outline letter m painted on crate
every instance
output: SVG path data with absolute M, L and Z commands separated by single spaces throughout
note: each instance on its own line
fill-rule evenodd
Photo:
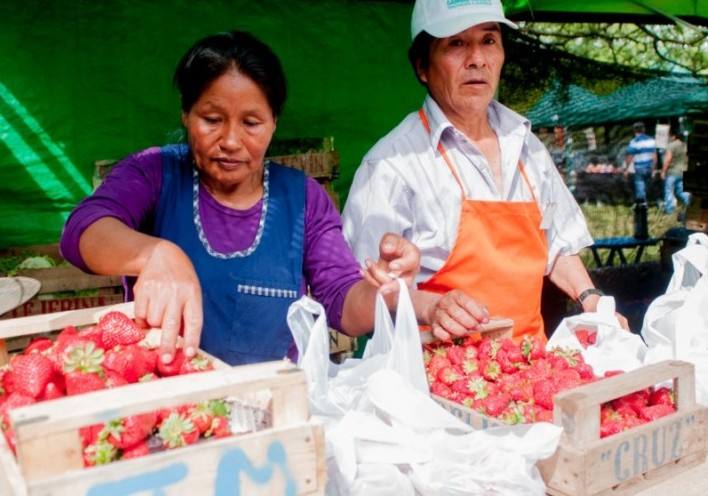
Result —
M 281 442 L 273 441 L 268 448 L 266 463 L 261 467 L 254 467 L 246 454 L 239 448 L 227 451 L 220 460 L 215 487 L 215 496 L 249 496 L 242 493 L 239 481 L 242 473 L 257 485 L 266 486 L 274 477 L 276 468 L 280 469 L 285 482 L 284 496 L 296 496 L 296 482 L 288 467 L 287 455 Z

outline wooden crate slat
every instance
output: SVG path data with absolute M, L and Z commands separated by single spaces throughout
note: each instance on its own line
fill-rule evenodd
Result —
M 137 460 L 127 460 L 104 466 L 72 471 L 64 475 L 28 483 L 28 496 L 50 495 L 57 496 L 97 495 L 106 493 L 121 494 L 121 487 L 144 487 L 146 493 L 162 488 L 170 494 L 219 494 L 217 484 L 223 492 L 225 482 L 231 488 L 229 494 L 236 494 L 235 485 L 239 490 L 239 494 L 258 495 L 285 494 L 286 480 L 294 484 L 297 495 L 324 494 L 323 451 L 319 450 L 323 437 L 321 425 L 300 424 L 282 429 L 271 429 L 247 435 L 206 442 L 184 448 L 157 453 Z M 274 474 L 267 484 L 259 484 L 251 478 L 253 470 L 271 466 Z
M 40 294 L 53 293 L 64 291 L 71 291 L 109 287 L 122 286 L 122 280 L 120 276 L 107 276 L 88 274 L 73 266 L 61 266 L 52 268 L 38 269 L 23 269 L 18 271 L 17 275 L 34 278 L 41 282 Z
M 18 443 L 42 437 L 49 432 L 60 432 L 164 407 L 169 407 L 216 398 L 267 390 L 277 392 L 288 388 L 306 398 L 306 380 L 303 372 L 287 361 L 276 361 L 168 378 L 142 383 L 133 384 L 114 389 L 101 390 L 85 394 L 48 401 L 16 409 L 9 414 L 15 428 Z M 294 405 L 293 412 L 287 413 L 289 421 L 305 422 L 308 418 L 307 411 Z

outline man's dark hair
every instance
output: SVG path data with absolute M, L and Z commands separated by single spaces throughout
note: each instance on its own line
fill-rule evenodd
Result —
M 279 59 L 269 47 L 249 33 L 240 31 L 233 31 L 208 36 L 196 42 L 180 60 L 174 74 L 173 81 L 181 96 L 181 107 L 184 112 L 188 112 L 199 98 L 208 85 L 231 69 L 235 69 L 250 78 L 265 94 L 274 117 L 278 117 L 283 109 L 287 93 L 285 76 Z
M 639 121 L 640 122 L 635 122 L 632 126 L 633 131 L 636 133 L 645 133 L 645 126 L 643 122 Z

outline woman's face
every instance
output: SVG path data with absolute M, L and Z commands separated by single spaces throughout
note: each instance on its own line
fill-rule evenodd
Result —
M 259 182 L 262 170 L 264 157 L 277 123 L 264 93 L 254 81 L 234 68 L 225 73 L 208 85 L 189 111 L 182 114 L 182 122 L 187 130 L 189 142 L 196 165 L 203 174 L 203 179 L 221 188 L 228 188 L 236 186 L 245 180 L 257 177 Z

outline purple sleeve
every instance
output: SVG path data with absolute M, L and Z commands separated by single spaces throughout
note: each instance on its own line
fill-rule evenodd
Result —
M 329 327 L 340 329 L 343 308 L 345 297 L 351 287 L 362 278 L 359 272 L 359 266 L 343 236 L 341 217 L 325 190 L 314 179 L 307 177 L 306 182 L 306 207 L 304 253 L 304 262 L 303 269 L 307 283 L 310 287 L 313 298 L 320 302 L 326 310 Z
M 151 218 L 155 207 L 159 199 L 162 177 L 162 166 L 160 148 L 153 147 L 128 157 L 117 164 L 94 193 L 82 201 L 73 211 L 64 226 L 60 243 L 60 249 L 63 257 L 77 267 L 86 272 L 91 272 L 83 261 L 79 251 L 79 241 L 83 233 L 91 224 L 104 217 L 114 217 L 137 231 Z

